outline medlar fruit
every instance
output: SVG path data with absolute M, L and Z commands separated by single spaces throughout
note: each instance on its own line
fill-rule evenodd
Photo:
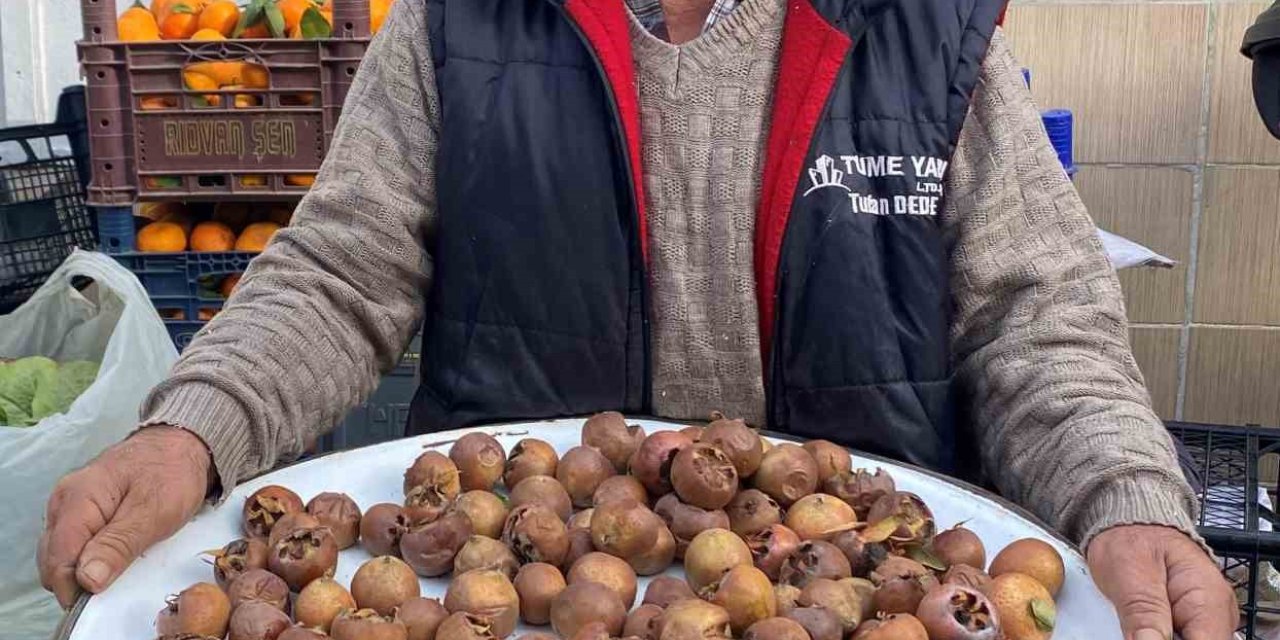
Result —
M 663 613 L 663 608 L 653 604 L 642 604 L 628 614 L 622 632 L 623 638 L 634 638 L 642 640 L 657 640 L 653 626 L 655 619 Z
M 693 442 L 698 442 L 700 441 L 705 430 L 705 427 L 696 425 L 690 425 L 679 430 L 680 433 L 686 436 Z
M 738 475 L 734 464 L 724 453 L 714 446 L 700 442 L 681 450 L 672 462 L 670 473 L 671 482 L 676 493 L 683 502 L 709 510 L 722 509 L 732 500 L 738 489 Z
M 246 499 L 242 509 L 242 527 L 248 537 L 267 538 L 276 522 L 286 514 L 303 511 L 303 503 L 296 493 L 284 487 L 276 485 L 269 485 L 256 491 Z
M 450 509 L 464 514 L 472 524 L 474 534 L 488 537 L 494 539 L 500 538 L 502 527 L 509 512 L 507 505 L 496 495 L 487 491 L 469 491 L 462 494 L 455 500 Z
M 319 520 L 304 511 L 288 513 L 279 519 L 273 527 L 267 542 L 268 549 L 274 548 L 281 539 L 299 529 L 314 529 L 322 526 Z
M 436 635 L 437 640 L 499 640 L 499 637 L 492 632 L 492 624 L 488 619 L 465 612 L 460 612 L 449 616 L 443 621 L 437 630 Z
M 584 508 L 591 506 L 592 498 L 599 485 L 607 478 L 617 474 L 612 464 L 599 450 L 585 446 L 579 446 L 571 449 L 562 457 L 557 468 L 556 479 L 563 485 L 575 507 Z
M 1055 597 L 1060 590 L 1064 581 L 1065 571 L 1063 559 L 1053 546 L 1042 540 L 1031 538 L 1024 538 L 1011 543 L 999 552 L 988 567 L 990 575 L 995 578 L 1007 573 L 1021 573 L 1037 580 Z
M 284 612 L 288 612 L 289 602 L 289 587 L 282 578 L 264 569 L 255 569 L 244 572 L 227 586 L 227 595 L 233 611 L 248 602 L 262 602 L 270 605 Z
M 686 581 L 672 576 L 657 576 L 650 582 L 645 592 L 645 596 L 642 604 L 652 604 L 665 609 L 672 603 L 681 600 L 697 597 Z
M 817 464 L 819 486 L 823 486 L 831 478 L 851 471 L 852 465 L 851 456 L 847 450 L 834 443 L 827 440 L 812 440 L 805 443 L 803 447 L 814 459 Z
M 449 614 L 438 600 L 420 597 L 415 597 L 404 602 L 395 609 L 394 619 L 405 625 L 407 632 L 407 640 L 434 640 L 437 635 L 437 630 Z
M 293 592 L 298 592 L 313 580 L 320 577 L 332 577 L 337 566 L 338 550 L 332 535 L 326 527 L 296 530 L 278 541 L 272 549 L 268 559 L 268 569 L 282 578 Z
M 860 469 L 850 472 L 842 472 L 828 478 L 823 484 L 826 493 L 836 496 L 852 506 L 860 519 L 866 520 L 871 506 L 882 497 L 895 492 L 895 483 L 891 476 L 882 469 L 877 468 L 874 475 L 865 469 Z
M 862 597 L 854 588 L 852 584 L 826 579 L 816 579 L 809 582 L 802 590 L 797 602 L 801 607 L 822 607 L 835 614 L 841 624 L 844 634 L 851 634 L 862 621 L 863 615 Z
M 792 585 L 784 583 L 779 583 L 774 585 L 774 592 L 776 604 L 777 615 L 784 616 L 789 612 L 798 606 L 798 600 L 802 590 Z
M 448 586 L 443 603 L 445 608 L 451 613 L 466 612 L 488 620 L 493 634 L 501 639 L 513 633 L 518 622 L 519 610 L 519 600 L 516 590 L 509 579 L 502 572 L 487 570 L 474 570 L 454 576 Z
M 797 607 L 785 614 L 786 618 L 793 620 L 805 628 L 812 640 L 840 640 L 843 636 L 843 628 L 837 616 L 823 607 Z
M 671 463 L 680 450 L 693 444 L 693 440 L 687 435 L 673 431 L 659 431 L 646 437 L 629 462 L 630 474 L 638 479 L 652 497 L 661 497 L 673 491 L 670 481 L 670 471 Z
M 503 479 L 504 483 L 509 489 L 519 485 L 525 478 L 541 475 L 555 477 L 559 457 L 554 448 L 544 441 L 536 439 L 523 439 L 513 447 L 505 467 Z
M 497 540 L 484 536 L 472 535 L 455 555 L 453 571 L 459 574 L 474 570 L 482 569 L 499 571 L 509 578 L 513 578 L 520 565 L 519 561 L 511 550 L 505 545 Z
M 277 640 L 324 640 L 330 637 L 327 633 L 319 629 L 302 626 L 294 626 L 285 630 L 282 634 L 277 637 Z
M 927 631 L 918 619 L 910 614 L 892 614 L 881 619 L 865 621 L 854 635 L 855 640 L 930 640 Z
M 926 543 L 934 536 L 935 526 L 932 512 L 918 495 L 907 492 L 896 492 L 883 496 L 874 503 L 868 513 L 866 521 L 870 525 L 862 533 L 863 538 L 871 542 L 884 542 L 893 550 L 899 550 L 914 546 L 920 546 Z M 896 522 L 897 527 L 885 526 L 886 522 Z M 886 534 L 887 538 L 879 539 Z
M 357 608 L 356 601 L 346 588 L 331 578 L 322 577 L 312 581 L 301 590 L 294 604 L 294 617 L 299 624 L 320 629 L 327 632 L 333 619 L 343 610 L 353 610 Z
M 936 534 L 930 542 L 929 549 L 933 556 L 948 566 L 955 564 L 964 564 L 972 566 L 986 566 L 985 548 L 981 540 L 975 533 L 960 524 L 952 528 Z
M 637 589 L 637 576 L 628 563 L 614 556 L 599 552 L 593 552 L 582 557 L 571 566 L 566 577 L 567 584 L 571 585 L 582 582 L 597 582 L 611 589 L 628 610 L 634 605 Z
M 506 454 L 501 444 L 491 435 L 477 431 L 472 431 L 461 437 L 450 449 L 449 457 L 458 468 L 461 491 L 483 490 L 490 491 L 503 475 L 506 463 Z
M 354 545 L 359 538 L 361 521 L 361 512 L 357 504 L 347 494 L 332 492 L 326 492 L 316 495 L 306 506 L 306 512 L 315 517 L 321 525 L 329 528 L 333 534 L 339 549 L 345 549 Z
M 594 546 L 597 550 L 625 559 L 639 555 L 649 550 L 656 544 L 662 520 L 643 505 L 631 499 L 623 499 L 596 507 L 591 522 L 591 533 Z
M 219 587 L 226 589 L 233 580 L 248 571 L 255 569 L 265 569 L 269 548 L 262 539 L 258 538 L 236 539 L 217 551 L 213 552 L 213 570 L 215 581 Z
M 660 640 L 719 640 L 731 638 L 730 618 L 729 613 L 722 607 L 697 599 L 679 600 L 669 606 L 654 622 Z
M 909 559 L 897 556 L 889 556 L 871 575 L 871 580 L 877 587 L 874 597 L 876 611 L 888 614 L 901 613 L 914 613 L 926 593 L 939 583 L 929 570 L 922 565 Z
M 716 418 L 704 429 L 697 441 L 717 447 L 731 461 L 739 478 L 749 478 L 759 469 L 763 456 L 760 436 L 740 419 L 729 419 L 715 413 Z
M 644 487 L 635 477 L 628 475 L 617 475 L 606 479 L 600 484 L 593 496 L 592 502 L 593 506 L 598 506 L 609 501 L 628 498 L 647 506 L 648 502 L 648 496 Z
M 736 566 L 752 566 L 753 558 L 750 550 L 742 539 L 726 529 L 710 529 L 699 534 L 691 541 L 684 558 L 684 567 L 687 580 L 695 593 L 699 593 L 704 589 L 718 582 L 723 575 Z
M 573 504 L 569 495 L 562 484 L 554 478 L 547 476 L 532 476 L 523 481 L 510 491 L 509 498 L 510 509 L 514 509 L 527 504 L 538 504 L 551 510 L 562 520 L 567 520 L 572 516 Z
M 791 529 L 803 540 L 829 540 L 838 533 L 852 528 L 857 522 L 856 512 L 847 503 L 831 495 L 816 493 L 801 498 L 787 511 L 784 522 Z
M 842 531 L 829 540 L 844 553 L 845 557 L 849 560 L 853 577 L 866 578 L 888 555 L 888 549 L 884 544 L 865 542 L 858 531 Z
M 660 516 L 672 533 L 676 542 L 676 558 L 683 558 L 690 541 L 698 534 L 709 529 L 728 529 L 732 525 L 728 516 L 724 510 L 708 510 L 682 502 L 675 493 L 669 493 L 658 500 L 654 507 L 655 513 Z
M 957 585 L 942 585 L 926 594 L 915 614 L 925 629 L 930 640 L 996 640 L 1000 637 L 998 616 L 995 608 L 981 592 Z
M 216 585 L 202 582 L 191 586 L 166 599 L 166 607 L 159 612 L 155 622 L 157 633 L 163 635 L 184 633 L 221 638 L 226 633 L 231 613 L 231 604 L 225 593 Z
M 529 563 L 520 568 L 513 583 L 519 598 L 521 620 L 532 625 L 544 625 L 550 622 L 551 603 L 567 586 L 566 580 L 557 567 L 546 563 Z
M 725 508 L 732 531 L 742 537 L 747 538 L 775 524 L 781 523 L 784 515 L 780 505 L 766 494 L 756 489 L 747 489 L 739 492 Z
M 784 563 L 801 544 L 800 537 L 784 525 L 774 524 L 750 536 L 746 540 L 753 557 L 754 565 L 768 576 L 771 581 L 777 581 Z
M 569 639 L 582 628 L 593 622 L 603 623 L 612 636 L 620 633 L 625 622 L 627 610 L 614 591 L 603 585 L 593 582 L 582 582 L 569 585 L 553 599 L 550 611 L 551 624 L 556 633 Z
M 567 529 L 559 516 L 547 508 L 536 504 L 526 504 L 512 510 L 504 526 L 502 540 L 515 554 L 522 563 L 539 562 L 561 566 L 569 550 L 569 538 Z
M 453 568 L 455 556 L 472 534 L 472 528 L 469 520 L 463 513 L 453 512 L 442 516 L 436 521 L 414 527 L 402 536 L 400 542 L 400 555 L 417 574 L 426 577 L 436 577 L 449 573 Z
M 748 628 L 743 636 L 743 640 L 811 640 L 809 633 L 803 626 L 791 619 L 782 617 L 775 617 L 759 621 Z
M 435 451 L 428 451 L 421 454 L 405 472 L 403 486 L 405 497 L 406 515 L 410 521 L 416 523 L 432 520 L 443 512 L 449 503 L 461 493 L 460 471 L 451 459 Z
M 676 541 L 668 528 L 659 519 L 658 528 L 658 538 L 652 548 L 627 560 L 633 569 L 638 575 L 645 576 L 655 575 L 666 570 L 674 560 L 676 552 Z
M 272 605 L 258 601 L 249 601 L 235 607 L 230 617 L 228 628 L 228 640 L 275 640 L 292 626 L 292 622 L 284 612 Z
M 609 411 L 597 414 L 587 419 L 581 431 L 581 444 L 599 450 L 610 462 L 619 474 L 626 473 L 629 460 L 646 436 L 643 428 L 637 425 L 628 425 L 622 415 L 616 412 Z
M 851 569 L 848 561 L 840 550 L 830 543 L 819 540 L 809 540 L 801 543 L 797 548 L 783 563 L 779 573 L 779 579 L 783 582 L 802 588 L 814 579 L 823 578 L 835 580 L 851 577 Z
M 372 610 L 366 609 L 344 611 L 335 618 L 331 626 L 331 635 L 334 640 L 407 640 L 408 634 L 406 626 L 401 622 Z
M 399 555 L 400 540 L 409 527 L 409 521 L 400 505 L 389 503 L 374 504 L 363 516 L 360 523 L 360 535 L 363 546 L 372 556 Z
M 985 571 L 965 564 L 955 564 L 950 566 L 940 579 L 942 584 L 953 584 L 984 592 L 992 579 Z
M 567 527 L 571 529 L 582 528 L 589 530 L 591 519 L 594 513 L 594 508 L 588 508 L 574 513 L 567 521 Z
M 741 634 L 754 623 L 776 615 L 776 601 L 773 586 L 766 575 L 754 566 L 740 565 L 731 569 L 720 578 L 719 582 L 708 588 L 709 593 L 705 596 L 710 602 L 723 608 L 729 615 L 730 626 L 735 635 Z
M 803 497 L 814 493 L 817 486 L 817 464 L 811 455 L 799 445 L 784 443 L 776 446 L 764 455 L 759 468 L 752 478 L 753 486 L 767 494 L 785 508 L 789 507 Z
M 567 530 L 568 544 L 568 550 L 560 566 L 566 568 L 570 567 L 579 559 L 587 554 L 596 550 L 592 541 L 590 530 L 589 528 L 572 528 Z

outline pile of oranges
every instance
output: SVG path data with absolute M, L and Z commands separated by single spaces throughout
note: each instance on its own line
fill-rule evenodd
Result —
M 312 39 L 329 37 L 333 23 L 331 0 L 247 0 L 247 4 L 240 5 L 234 0 L 151 0 L 150 8 L 140 0 L 119 16 L 117 25 L 119 41 L 142 42 L 165 40 L 186 40 L 207 41 L 231 38 L 257 39 L 276 38 Z M 371 33 L 378 33 L 394 0 L 369 0 Z
M 279 206 L 263 209 L 240 203 L 223 203 L 213 208 L 211 213 L 202 212 L 177 203 L 138 204 L 136 214 L 148 220 L 137 232 L 134 245 L 138 251 L 151 253 L 239 251 L 257 253 L 263 251 L 275 232 L 287 224 L 292 212 L 291 206 Z

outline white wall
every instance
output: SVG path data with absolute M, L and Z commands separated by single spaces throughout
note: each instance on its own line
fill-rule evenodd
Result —
M 82 34 L 79 0 L 0 0 L 4 10 L 0 12 L 0 94 L 3 98 L 0 108 L 0 127 L 53 120 L 58 96 L 62 87 L 81 82 L 74 44 Z M 115 0 L 121 11 L 132 4 L 132 0 Z

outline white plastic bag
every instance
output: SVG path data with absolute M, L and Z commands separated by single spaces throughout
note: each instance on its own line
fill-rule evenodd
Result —
M 0 315 L 0 357 L 16 358 L 42 354 L 57 361 L 88 360 L 102 362 L 95 382 L 73 403 L 67 413 L 51 415 L 32 427 L 0 427 L 0 548 L 0 614 L 6 639 L 49 638 L 62 615 L 55 599 L 41 588 L 35 563 L 36 547 L 43 524 L 45 503 L 58 478 L 88 462 L 103 449 L 125 437 L 138 423 L 138 408 L 146 393 L 165 376 L 177 358 L 177 351 L 145 291 L 134 275 L 107 255 L 76 250 L 28 301 L 9 315 Z M 95 283 L 79 292 L 70 283 L 73 276 L 87 276 Z

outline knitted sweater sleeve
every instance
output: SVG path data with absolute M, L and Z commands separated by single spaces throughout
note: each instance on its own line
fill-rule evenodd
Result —
M 952 350 L 960 391 L 967 401 L 985 473 L 1001 491 L 1083 546 L 1103 530 L 1121 524 L 1154 524 L 1175 527 L 1195 538 L 1195 497 L 1181 475 L 1170 437 L 1155 413 L 1130 348 L 1123 298 L 1116 275 L 1102 248 L 1093 223 L 1049 143 L 1036 108 L 1002 33 L 995 33 L 947 179 L 943 224 L 951 244 Z
M 142 406 L 143 424 L 171 424 L 198 434 L 210 448 L 224 494 L 240 480 L 298 455 L 370 394 L 381 374 L 394 367 L 421 321 L 422 298 L 430 280 L 431 264 L 426 248 L 435 223 L 435 153 L 440 112 L 426 32 L 425 3 L 420 0 L 397 1 L 379 35 L 373 41 L 354 80 L 329 152 L 313 187 L 299 205 L 289 227 L 279 232 L 263 253 L 253 261 L 231 300 L 186 349 L 169 379 L 157 387 Z

